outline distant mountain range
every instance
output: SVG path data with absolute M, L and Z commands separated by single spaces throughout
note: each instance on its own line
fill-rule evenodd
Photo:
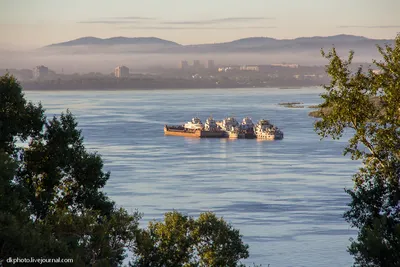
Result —
M 322 37 L 318 36 L 314 37 L 302 37 L 294 39 L 278 39 L 266 37 L 253 37 L 236 40 L 229 42 L 209 44 L 184 45 L 174 42 L 154 37 L 137 37 L 133 38 L 123 37 L 115 37 L 104 39 L 93 37 L 85 37 L 65 42 L 50 45 L 39 49 L 39 52 L 49 53 L 55 55 L 81 55 L 104 54 L 119 54 L 123 55 L 156 54 L 172 56 L 182 54 L 197 54 L 201 55 L 214 54 L 214 57 L 225 57 L 235 55 L 235 59 L 251 54 L 260 59 L 259 61 L 266 62 L 286 59 L 290 61 L 303 62 L 321 62 L 320 48 L 327 50 L 334 46 L 340 54 L 346 53 L 350 50 L 354 50 L 358 60 L 369 62 L 373 58 L 379 58 L 380 56 L 377 51 L 376 45 L 394 44 L 394 40 L 386 39 L 372 39 L 360 36 L 346 35 L 345 34 L 332 36 Z M 249 62 L 247 59 L 242 62 Z
M 169 41 L 154 37 L 135 37 L 131 38 L 127 37 L 115 37 L 103 39 L 94 37 L 83 37 L 77 39 L 60 43 L 50 45 L 45 47 L 61 47 L 65 46 L 100 45 L 106 46 L 109 45 L 147 45 L 156 44 L 161 45 L 180 46 L 176 42 Z

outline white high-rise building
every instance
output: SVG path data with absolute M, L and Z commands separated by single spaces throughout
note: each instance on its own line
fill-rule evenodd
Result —
M 202 66 L 200 60 L 194 60 L 193 63 L 193 67 L 196 68 L 201 68 Z
M 207 68 L 210 69 L 215 69 L 215 65 L 214 60 L 208 60 L 207 64 Z
M 39 79 L 44 78 L 47 74 L 48 76 L 48 68 L 42 65 L 40 66 L 36 66 L 33 70 L 33 78 L 35 79 Z
M 187 61 L 181 61 L 180 64 L 180 69 L 185 70 L 189 68 L 189 65 Z
M 129 77 L 129 68 L 124 66 L 118 66 L 117 68 L 116 66 L 114 73 L 115 77 L 120 78 L 124 78 Z

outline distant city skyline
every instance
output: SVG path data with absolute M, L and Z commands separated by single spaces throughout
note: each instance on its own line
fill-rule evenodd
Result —
M 340 34 L 358 35 L 378 39 L 393 39 L 400 30 L 400 17 L 396 14 L 400 8 L 400 0 L 351 0 L 322 1 L 318 0 L 282 0 L 278 1 L 262 0 L 217 0 L 169 0 L 116 0 L 112 1 L 92 0 L 81 1 L 77 0 L 38 0 L 34 1 L 14 0 L 0 0 L 0 21 L 1 47 L 33 48 L 89 36 L 104 38 L 120 36 L 131 37 L 148 37 L 153 36 L 183 44 L 193 44 L 225 42 L 247 37 L 262 36 L 280 39 L 289 39 L 312 36 L 328 36 Z

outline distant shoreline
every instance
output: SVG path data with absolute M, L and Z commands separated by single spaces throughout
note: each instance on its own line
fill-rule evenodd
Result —
M 281 79 L 277 79 L 263 80 L 259 78 L 243 82 L 237 82 L 234 78 L 222 77 L 220 81 L 208 79 L 197 79 L 169 78 L 150 78 L 120 79 L 115 78 L 103 79 L 83 79 L 61 80 L 62 79 L 52 80 L 30 81 L 21 82 L 21 86 L 27 91 L 33 90 L 50 91 L 94 91 L 137 90 L 178 90 L 201 89 L 205 90 L 220 89 L 241 89 L 259 88 L 298 89 L 316 86 L 320 86 L 325 82 L 322 80 L 311 80 Z
M 307 88 L 318 88 L 322 86 L 303 86 L 281 87 L 272 86 L 270 87 L 222 87 L 208 88 L 202 87 L 180 88 L 87 88 L 83 89 L 77 88 L 73 89 L 69 88 L 64 88 L 42 89 L 38 88 L 32 89 L 26 88 L 22 85 L 24 91 L 157 91 L 161 90 L 172 91 L 198 90 L 217 90 L 224 89 L 222 90 L 251 89 L 269 89 L 292 90 L 299 90 Z
M 163 88 L 159 87 L 147 88 L 104 88 L 56 88 L 58 87 L 50 88 L 31 88 L 27 86 L 22 83 L 23 90 L 26 91 L 153 91 L 166 90 L 171 91 L 171 90 L 175 91 L 194 90 L 218 90 L 222 89 L 226 90 L 239 89 L 269 89 L 292 90 L 300 90 L 306 88 L 322 88 L 322 85 L 310 85 L 288 86 L 245 86 L 237 87 L 239 86 L 221 87 L 179 87 Z

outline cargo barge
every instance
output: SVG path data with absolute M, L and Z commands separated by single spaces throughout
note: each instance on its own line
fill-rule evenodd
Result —
M 199 118 L 195 117 L 189 122 L 183 125 L 175 126 L 164 125 L 164 135 L 177 136 L 191 137 L 202 138 L 225 138 L 225 132 L 220 130 L 216 124 L 212 117 L 208 118 L 204 126 Z
M 217 132 L 209 131 L 198 129 L 186 129 L 182 126 L 171 126 L 165 125 L 164 128 L 164 133 L 165 135 L 176 136 L 193 137 L 202 138 L 224 138 L 226 133 L 222 132 Z

